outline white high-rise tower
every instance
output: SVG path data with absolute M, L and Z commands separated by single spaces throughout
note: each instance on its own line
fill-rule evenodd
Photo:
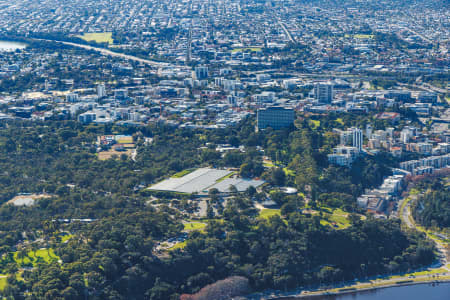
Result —
M 97 95 L 99 99 L 100 99 L 106 96 L 106 89 L 104 84 L 99 84 L 97 87 Z
M 352 135 L 353 147 L 357 148 L 360 153 L 362 151 L 363 139 L 363 133 L 361 129 L 356 128 L 352 128 Z

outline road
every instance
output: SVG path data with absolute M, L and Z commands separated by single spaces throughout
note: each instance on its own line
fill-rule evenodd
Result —
M 426 83 L 421 83 L 420 85 L 416 84 L 410 84 L 396 83 L 400 86 L 408 87 L 412 87 L 430 92 L 442 93 L 443 94 L 448 93 L 448 90 L 446 89 L 439 88 Z
M 423 40 L 429 43 L 434 44 L 434 41 L 433 41 L 421 34 L 409 28 L 403 26 L 399 26 L 399 28 L 404 29 L 402 30 L 408 31 L 418 36 Z
M 285 24 L 280 21 L 278 21 L 278 23 L 285 33 L 291 42 L 295 43 L 296 42 L 295 40 L 285 25 Z
M 297 290 L 289 292 L 272 292 L 260 293 L 255 295 L 251 295 L 248 299 L 252 299 L 264 300 L 288 298 L 292 297 L 299 298 L 324 295 L 334 295 L 338 294 L 359 292 L 366 291 L 378 288 L 402 286 L 430 282 L 450 282 L 450 276 L 441 274 L 434 274 L 432 275 L 425 275 L 405 277 L 398 277 L 389 279 L 369 280 L 362 282 L 337 285 L 331 288 Z M 408 281 L 403 283 L 399 283 L 397 282 Z
M 408 274 L 400 275 L 391 277 L 387 276 L 376 279 L 370 279 L 358 282 L 349 282 L 335 285 L 331 287 L 308 289 L 299 289 L 288 292 L 263 292 L 255 295 L 255 297 L 249 297 L 249 299 L 278 299 L 286 297 L 294 297 L 299 298 L 313 296 L 339 294 L 347 292 L 358 292 L 377 288 L 416 284 L 430 282 L 450 282 L 450 271 L 448 263 L 448 259 L 446 255 L 445 245 L 434 239 L 432 239 L 436 244 L 436 246 L 440 253 L 440 263 L 429 267 L 424 271 L 433 271 L 433 273 L 416 275 Z M 411 215 L 410 204 L 417 199 L 418 195 L 408 195 L 401 199 L 398 206 L 400 211 L 397 211 L 397 215 L 408 228 L 413 228 L 420 231 Z M 403 204 L 406 200 L 407 202 Z
M 423 228 L 418 227 L 413 218 L 411 214 L 411 204 L 416 201 L 417 201 L 418 195 L 409 195 L 401 200 L 399 204 L 400 210 L 401 208 L 400 217 L 403 223 L 409 228 L 415 229 L 419 231 L 424 232 Z M 440 254 L 439 259 L 440 257 L 440 266 L 437 266 L 437 268 L 441 267 L 450 272 L 449 264 L 449 259 L 447 253 L 447 248 L 445 244 L 438 240 L 427 235 L 435 244 Z M 402 205 L 403 201 L 407 201 L 406 205 Z M 409 198 L 411 200 L 408 200 L 408 196 Z M 434 268 L 429 268 L 432 269 Z
M 43 41 L 60 43 L 62 44 L 94 51 L 95 51 L 105 56 L 117 57 L 129 60 L 146 64 L 156 68 L 162 67 L 175 66 L 174 64 L 162 62 L 152 61 L 154 60 L 145 59 L 134 56 L 116 52 L 106 49 L 92 46 L 88 45 L 75 43 L 71 42 L 53 40 L 45 39 L 35 39 L 38 40 Z

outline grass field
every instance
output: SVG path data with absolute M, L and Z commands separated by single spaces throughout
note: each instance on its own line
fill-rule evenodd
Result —
M 206 228 L 207 224 L 206 223 L 191 221 L 190 222 L 184 223 L 184 231 L 189 231 L 198 230 L 202 231 Z
M 318 120 L 309 120 L 309 123 L 310 125 L 313 130 L 318 128 L 319 126 L 320 128 L 320 121 Z
M 267 219 L 271 217 L 272 216 L 276 215 L 281 216 L 280 209 L 262 209 L 260 212 L 260 218 Z
M 415 276 L 432 275 L 447 272 L 445 268 L 440 268 L 438 269 L 434 269 L 421 271 L 405 274 L 401 275 L 397 275 L 389 276 L 388 279 L 392 279 L 401 278 L 407 276 Z
M 76 36 L 86 41 L 93 41 L 97 43 L 104 43 L 113 44 L 112 33 L 110 32 L 106 32 L 102 33 L 85 33 L 82 35 L 80 35 Z
M 3 291 L 7 284 L 7 279 L 6 275 L 0 275 L 0 291 Z
M 258 47 L 251 47 L 249 48 L 236 48 L 232 50 L 233 54 L 235 52 L 245 52 L 243 51 L 257 52 L 262 51 L 262 49 Z
M 19 266 L 23 264 L 27 265 L 31 263 L 34 267 L 39 261 L 42 261 L 48 263 L 59 260 L 59 257 L 54 253 L 53 249 L 49 248 L 51 249 L 39 249 L 34 252 L 33 251 L 29 251 L 26 257 L 20 258 L 19 257 L 19 252 L 14 252 L 13 256 L 15 261 Z
M 188 241 L 185 241 L 178 243 L 173 246 L 174 247 L 169 248 L 169 250 L 183 249 L 186 246 L 187 242 Z
M 344 125 L 343 119 L 341 118 L 337 118 L 336 121 L 337 122 L 341 124 L 342 125 Z
M 366 34 L 355 34 L 354 33 L 353 38 L 360 39 L 373 39 L 374 37 L 374 35 Z M 345 37 L 348 38 L 352 36 L 353 35 L 347 34 L 345 34 Z
M 344 229 L 350 226 L 350 222 L 348 218 L 348 213 L 344 211 L 339 208 L 335 209 L 328 207 L 321 207 L 321 209 L 323 213 L 323 219 L 321 220 L 321 224 L 324 225 L 332 226 L 338 229 Z
M 232 172 L 227 175 L 223 177 L 218 179 L 216 182 L 217 183 L 221 182 L 222 181 L 235 175 L 235 172 Z
M 64 234 L 66 235 L 60 235 L 61 239 L 61 242 L 64 243 L 66 242 L 73 237 L 73 236 L 69 234 Z
M 120 156 L 123 154 L 128 155 L 126 156 L 131 157 L 133 151 L 132 149 L 128 149 L 125 151 L 118 151 L 112 150 L 99 152 L 98 155 L 98 159 L 101 160 L 106 160 L 115 157 L 120 160 Z

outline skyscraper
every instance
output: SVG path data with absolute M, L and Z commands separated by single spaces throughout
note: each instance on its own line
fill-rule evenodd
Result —
M 353 143 L 353 147 L 357 148 L 360 153 L 362 151 L 363 139 L 363 133 L 361 129 L 356 128 L 352 128 L 352 135 L 353 135 L 352 139 Z

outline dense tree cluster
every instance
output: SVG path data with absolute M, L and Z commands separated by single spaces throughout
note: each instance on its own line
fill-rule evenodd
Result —
M 252 289 L 259 290 L 269 288 L 286 289 L 302 285 L 334 282 L 377 274 L 407 270 L 430 263 L 433 259 L 433 248 L 421 235 L 402 233 L 398 222 L 352 218 L 353 225 L 341 231 L 320 223 L 320 217 L 300 214 L 299 209 L 308 197 L 313 207 L 317 203 L 355 211 L 354 200 L 365 188 L 378 185 L 394 163 L 390 157 L 376 156 L 363 158 L 348 169 L 328 165 L 326 155 L 338 141 L 327 128 L 338 121 L 324 120 L 319 128 L 313 128 L 304 120 L 296 123 L 297 128 L 275 131 L 255 132 L 252 118 L 237 127 L 214 131 L 179 129 L 155 125 L 141 128 L 91 125 L 87 126 L 68 121 L 33 123 L 18 121 L 0 124 L 0 252 L 7 258 L 24 240 L 35 242 L 40 240 L 55 251 L 62 263 L 41 261 L 31 270 L 22 271 L 23 282 L 16 277 L 17 267 L 10 259 L 0 266 L 2 273 L 9 273 L 8 285 L 3 294 L 20 299 L 26 295 L 35 299 L 178 299 L 181 294 L 195 294 L 204 286 L 231 276 L 241 276 L 247 278 Z M 243 177 L 264 177 L 274 189 L 268 193 L 281 208 L 282 217 L 260 218 L 252 202 L 264 200 L 265 194 L 250 188 L 241 195 L 233 189 L 226 205 L 220 201 L 216 191 L 211 191 L 208 209 L 209 222 L 204 232 L 190 232 L 185 248 L 161 253 L 155 249 L 167 239 L 179 236 L 183 229 L 181 212 L 162 204 L 155 208 L 148 203 L 149 193 L 142 188 L 183 170 L 200 166 L 237 167 Z M 131 134 L 138 149 L 135 161 L 126 157 L 101 161 L 96 156 L 96 138 L 104 134 Z M 19 193 L 48 193 L 51 197 L 39 199 L 34 206 L 18 207 L 4 203 Z M 246 151 L 235 150 L 222 154 L 214 149 L 220 144 L 243 145 Z M 306 196 L 281 194 L 276 187 L 295 186 Z M 88 218 L 96 220 L 89 224 L 73 223 L 67 226 L 57 219 Z M 62 230 L 70 231 L 74 236 L 66 243 L 58 242 L 57 233 Z M 184 207 L 186 199 L 174 200 L 174 196 L 163 195 L 161 202 L 170 201 Z M 263 155 L 272 161 L 273 167 L 263 167 Z M 151 144 L 142 137 L 152 137 Z M 355 121 L 344 116 L 344 122 Z
M 428 183 L 424 184 L 424 188 L 429 188 L 423 195 L 419 197 L 418 201 L 413 204 L 413 215 L 415 220 L 426 227 L 443 228 L 450 228 L 450 193 L 449 186 L 442 183 L 440 179 L 435 179 Z
M 157 256 L 153 254 L 153 247 L 156 240 L 173 235 L 181 229 L 180 223 L 170 218 L 170 213 L 148 211 L 108 218 L 90 225 L 79 237 L 58 248 L 57 252 L 63 260 L 63 264 L 42 265 L 31 272 L 25 272 L 25 286 L 37 299 L 78 299 L 88 294 L 90 299 L 177 299 L 181 293 L 194 293 L 204 286 L 218 280 L 236 275 L 248 278 L 252 288 L 258 290 L 270 288 L 287 289 L 299 286 L 320 283 L 330 283 L 378 274 L 404 271 L 431 263 L 433 259 L 433 246 L 425 240 L 423 236 L 402 233 L 399 222 L 374 220 L 362 221 L 355 220 L 355 224 L 347 229 L 338 231 L 326 226 L 320 225 L 319 218 L 304 216 L 295 212 L 288 215 L 287 222 L 276 216 L 266 220 L 249 217 L 239 212 L 236 204 L 225 207 L 224 221 L 210 221 L 205 233 L 192 232 L 184 251 L 172 251 L 169 256 Z

